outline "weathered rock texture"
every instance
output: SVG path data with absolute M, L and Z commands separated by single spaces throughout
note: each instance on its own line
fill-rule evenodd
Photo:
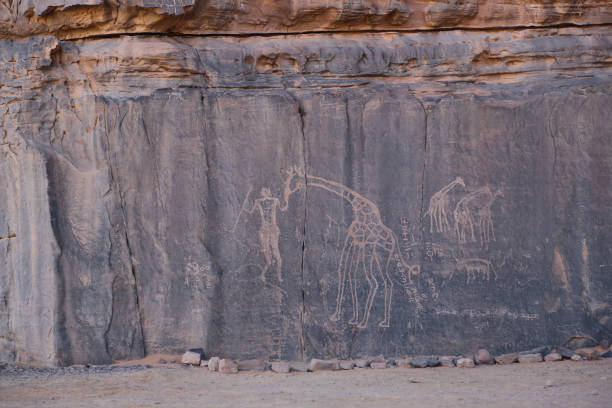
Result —
M 208 355 L 245 359 L 353 358 L 358 356 L 473 352 L 484 346 L 495 353 L 561 343 L 571 335 L 609 336 L 612 313 L 612 29 L 612 12 L 608 2 L 394 1 L 126 1 L 0 1 L 0 168 L 0 359 L 41 364 L 102 363 L 158 352 L 181 352 L 187 347 L 202 346 Z

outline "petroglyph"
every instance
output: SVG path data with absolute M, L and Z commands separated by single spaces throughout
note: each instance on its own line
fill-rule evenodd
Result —
M 495 280 L 497 279 L 497 274 L 492 264 L 489 260 L 478 258 L 469 258 L 467 259 L 462 259 L 456 260 L 456 267 L 448 278 L 449 280 L 453 278 L 455 272 L 464 273 L 467 277 L 467 283 L 473 280 L 478 279 L 489 281 L 492 274 Z
M 455 230 L 459 243 L 475 242 L 479 239 L 482 247 L 491 241 L 495 241 L 494 229 L 491 216 L 491 207 L 497 196 L 503 196 L 503 194 L 499 189 L 494 195 L 487 185 L 474 191 L 461 198 L 457 204 L 453 213 L 455 224 Z
M 430 219 L 430 232 L 432 233 L 435 231 L 441 233 L 450 232 L 451 228 L 447 214 L 447 210 L 449 206 L 449 194 L 453 188 L 460 186 L 465 187 L 465 183 L 461 177 L 457 177 L 457 178 L 437 192 L 431 197 L 428 210 L 426 213 Z
M 267 187 L 261 188 L 259 198 L 255 199 L 252 206 L 249 209 L 246 204 L 253 189 L 251 185 L 248 191 L 235 223 L 234 230 L 238 222 L 242 213 L 254 214 L 257 210 L 260 215 L 260 221 L 259 238 L 261 249 L 265 259 L 265 264 L 260 275 L 260 279 L 264 282 L 266 281 L 266 274 L 268 270 L 274 263 L 276 266 L 277 277 L 279 282 L 283 282 L 282 273 L 282 258 L 279 248 L 279 244 L 280 230 L 278 226 L 277 215 L 277 209 L 284 213 L 288 208 L 290 195 L 296 191 L 299 187 L 291 188 L 290 185 L 293 173 L 289 172 L 285 184 L 283 194 L 283 204 L 279 198 L 272 196 L 271 190 Z
M 184 280 L 185 287 L 194 289 L 197 291 L 201 291 L 204 289 L 208 289 L 212 288 L 213 284 L 213 278 L 210 270 L 210 266 L 206 265 L 200 265 L 194 262 L 191 262 L 186 265 L 185 277 Z
M 393 282 L 389 274 L 390 260 L 395 256 L 398 264 L 407 269 L 412 268 L 404 261 L 400 251 L 397 237 L 390 228 L 383 224 L 378 207 L 373 202 L 351 189 L 339 183 L 315 176 L 307 175 L 294 168 L 294 182 L 290 181 L 287 185 L 295 184 L 303 188 L 319 188 L 338 196 L 349 202 L 352 206 L 354 218 L 348 229 L 338 267 L 338 288 L 335 313 L 329 318 L 334 322 L 340 319 L 345 287 L 348 279 L 352 303 L 353 314 L 348 323 L 362 329 L 367 326 L 372 306 L 381 281 L 383 286 L 384 294 L 384 317 L 379 323 L 379 327 L 389 327 L 392 301 Z M 368 286 L 368 293 L 361 318 L 360 317 L 360 300 L 357 292 L 358 278 L 365 275 Z M 411 280 L 410 271 L 407 278 Z

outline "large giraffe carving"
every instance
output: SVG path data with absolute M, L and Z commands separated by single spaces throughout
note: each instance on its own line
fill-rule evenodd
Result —
M 404 261 L 398 247 L 397 238 L 391 229 L 383 224 L 378 207 L 373 202 L 351 189 L 341 184 L 323 178 L 301 173 L 298 169 L 294 169 L 294 175 L 299 178 L 296 182 L 300 187 L 319 188 L 337 195 L 350 203 L 353 210 L 354 218 L 348 229 L 343 248 L 338 268 L 338 286 L 337 299 L 335 311 L 330 318 L 334 322 L 340 319 L 345 287 L 348 278 L 350 288 L 353 310 L 353 314 L 349 324 L 362 328 L 366 328 L 375 296 L 379 287 L 379 278 L 382 282 L 384 291 L 384 317 L 379 323 L 379 327 L 389 327 L 393 286 L 389 273 L 390 260 L 395 255 L 404 267 L 409 267 Z M 357 277 L 359 271 L 363 272 L 369 287 L 363 314 L 360 320 L 359 312 L 360 308 L 357 290 Z

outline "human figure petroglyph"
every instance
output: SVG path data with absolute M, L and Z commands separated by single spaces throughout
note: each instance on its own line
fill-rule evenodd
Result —
M 269 188 L 265 187 L 260 190 L 260 197 L 253 201 L 253 207 L 244 209 L 245 213 L 252 214 L 258 209 L 260 216 L 260 222 L 259 237 L 261 248 L 266 262 L 261 274 L 260 278 L 265 282 L 267 270 L 272 266 L 272 262 L 276 263 L 277 276 L 279 281 L 282 282 L 282 259 L 279 248 L 279 243 L 280 231 L 277 221 L 277 210 L 286 211 L 288 207 L 288 203 L 282 204 L 278 198 L 273 197 Z
M 467 277 L 467 283 L 478 278 L 489 281 L 492 273 L 495 280 L 497 279 L 497 275 L 495 269 L 490 261 L 486 259 L 476 258 L 468 258 L 466 259 L 462 259 L 456 260 L 456 269 L 451 274 L 448 279 L 450 280 L 454 276 L 455 272 L 463 272 Z
M 378 279 L 382 280 L 384 291 L 384 317 L 379 323 L 379 327 L 390 327 L 391 304 L 393 289 L 393 283 L 389 274 L 389 267 L 391 259 L 395 256 L 399 264 L 405 268 L 409 267 L 404 260 L 400 251 L 397 238 L 391 229 L 383 224 L 378 207 L 373 202 L 351 189 L 341 184 L 323 178 L 305 174 L 294 168 L 294 181 L 288 183 L 297 185 L 301 188 L 307 187 L 311 188 L 316 187 L 332 193 L 342 198 L 351 204 L 353 210 L 354 218 L 348 229 L 343 248 L 338 268 L 338 287 L 336 309 L 330 319 L 335 322 L 340 319 L 345 287 L 348 279 L 354 313 L 348 323 L 364 329 L 367 325 L 374 299 L 380 284 Z M 357 271 L 363 272 L 369 288 L 363 315 L 360 321 L 359 316 L 360 305 L 357 290 Z
M 278 226 L 277 215 L 277 209 L 284 213 L 288 208 L 290 195 L 297 191 L 297 187 L 292 189 L 290 185 L 292 175 L 290 172 L 285 182 L 283 194 L 283 204 L 279 198 L 273 196 L 270 189 L 266 187 L 261 188 L 259 198 L 255 199 L 251 207 L 247 208 L 246 204 L 252 191 L 252 187 L 249 188 L 241 209 L 236 221 L 235 228 L 242 213 L 252 214 L 257 210 L 260 215 L 260 221 L 259 238 L 261 249 L 265 259 L 265 263 L 260 276 L 261 280 L 265 283 L 267 270 L 275 263 L 276 267 L 278 281 L 283 283 L 282 274 L 282 258 L 279 248 L 279 244 L 280 230 Z
M 487 185 L 468 194 L 459 200 L 453 213 L 455 221 L 455 230 L 459 243 L 476 242 L 477 238 L 476 231 L 478 234 L 478 238 L 483 246 L 491 241 L 495 241 L 494 229 L 491 216 L 491 207 L 494 201 L 497 196 L 503 196 L 503 194 L 499 189 L 494 195 Z
M 449 204 L 449 194 L 452 189 L 458 186 L 466 187 L 462 177 L 457 177 L 457 178 L 437 192 L 431 197 L 428 210 L 426 213 L 430 218 L 430 232 L 434 233 L 434 227 L 437 232 L 442 233 L 452 231 L 448 220 L 447 211 Z

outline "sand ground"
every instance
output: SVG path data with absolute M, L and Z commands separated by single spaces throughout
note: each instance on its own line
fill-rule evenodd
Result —
M 5 408 L 14 407 L 167 407 L 412 407 L 515 407 L 520 408 L 535 407 L 612 408 L 612 359 L 595 361 L 518 364 L 469 368 L 448 368 L 444 367 L 420 369 L 402 368 L 376 369 L 357 369 L 350 371 L 279 374 L 271 372 L 244 372 L 234 375 L 225 375 L 197 367 L 155 366 L 144 369 L 109 371 L 84 373 L 80 372 L 31 376 L 25 372 L 0 374 L 0 406 Z

